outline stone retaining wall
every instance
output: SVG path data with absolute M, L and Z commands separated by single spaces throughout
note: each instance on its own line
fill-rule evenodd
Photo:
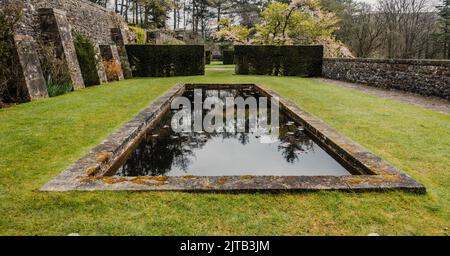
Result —
M 146 31 L 146 37 L 145 42 L 148 44 L 154 44 L 158 45 L 171 43 L 170 44 L 182 45 L 186 43 L 174 37 L 174 32 L 170 33 L 170 31 L 160 30 L 156 30 L 158 31 Z
M 23 4 L 23 16 L 20 23 L 14 29 L 16 40 L 15 49 L 21 65 L 17 80 L 21 83 L 16 87 L 24 90 L 27 100 L 47 97 L 46 82 L 42 77 L 42 70 L 39 57 L 43 52 L 30 46 L 23 39 L 33 42 L 37 41 L 41 45 L 47 45 L 57 58 L 62 60 L 62 65 L 66 66 L 74 89 L 80 89 L 86 87 L 79 64 L 73 37 L 74 32 L 81 34 L 90 39 L 93 44 L 95 53 L 94 57 L 97 61 L 96 66 L 99 84 L 106 82 L 105 68 L 101 58 L 100 45 L 117 45 L 121 65 L 126 79 L 132 76 L 129 66 L 125 45 L 134 41 L 135 34 L 129 30 L 127 24 L 120 15 L 87 0 L 0 0 L 0 8 L 9 4 Z
M 421 94 L 421 95 L 438 97 L 450 100 L 450 61 L 442 60 L 401 60 L 379 59 L 351 59 L 325 58 L 323 64 L 323 76 L 327 78 L 365 84 L 371 86 L 389 89 L 394 89 Z
M 128 26 L 122 18 L 111 11 L 87 0 L 23 0 L 24 4 L 24 21 L 19 33 L 36 37 L 38 32 L 34 26 L 39 23 L 39 18 L 37 10 L 41 8 L 51 8 L 60 10 L 65 12 L 71 28 L 83 34 L 91 39 L 99 45 L 105 45 L 114 43 L 111 38 L 111 28 L 119 28 L 127 31 L 128 40 L 133 40 L 133 33 L 129 31 Z

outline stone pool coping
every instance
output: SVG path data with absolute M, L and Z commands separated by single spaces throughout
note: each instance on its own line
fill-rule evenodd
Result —
M 161 191 L 219 192 L 286 191 L 316 191 L 321 190 L 352 191 L 357 192 L 399 190 L 418 193 L 426 193 L 425 187 L 404 173 L 358 144 L 343 136 L 320 120 L 302 109 L 292 102 L 261 85 L 251 84 L 178 84 L 154 102 L 121 128 L 60 174 L 41 188 L 40 191 L 94 191 L 98 190 Z M 310 134 L 323 145 L 325 145 L 329 153 L 339 157 L 359 175 L 335 176 L 218 176 L 144 177 L 124 177 L 110 176 L 112 171 L 118 168 L 126 157 L 146 133 L 170 107 L 170 103 L 173 98 L 183 93 L 185 89 L 192 87 L 208 87 L 213 86 L 222 88 L 253 87 L 262 94 L 272 97 L 279 97 L 280 107 L 286 111 L 292 118 L 301 123 Z

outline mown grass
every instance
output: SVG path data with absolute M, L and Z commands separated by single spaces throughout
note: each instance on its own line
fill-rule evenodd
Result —
M 213 68 L 229 69 L 234 69 L 235 67 L 235 65 L 223 65 L 223 62 L 219 61 L 212 61 L 211 64 L 207 65 L 206 64 L 206 68 L 207 70 L 212 68 L 215 69 Z
M 364 94 L 355 90 L 329 86 L 315 80 L 291 77 L 239 76 L 232 75 L 232 71 L 208 71 L 206 76 L 190 77 L 134 79 L 86 89 L 61 96 L 0 110 L 0 235 L 65 235 L 78 232 L 83 235 L 364 235 L 375 232 L 384 235 L 448 235 L 450 224 L 449 190 L 450 180 L 450 116 L 414 106 Z M 366 147 L 427 186 L 428 194 L 421 195 L 399 192 L 355 194 L 339 192 L 262 194 L 207 194 L 160 192 L 88 192 L 42 193 L 38 189 L 118 128 L 177 82 L 248 82 L 265 84 L 320 118 L 342 133 Z

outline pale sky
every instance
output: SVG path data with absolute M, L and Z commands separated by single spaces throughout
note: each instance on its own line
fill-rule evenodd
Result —
M 365 2 L 370 4 L 374 4 L 378 1 L 376 0 L 358 0 L 358 2 Z
M 376 4 L 378 0 L 358 0 L 356 1 L 363 2 L 364 2 L 374 5 Z M 428 3 L 429 1 L 430 6 L 436 6 L 439 1 L 440 0 L 427 0 Z

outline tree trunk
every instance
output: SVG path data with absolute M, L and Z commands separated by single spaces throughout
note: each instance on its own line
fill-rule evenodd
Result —
M 177 26 L 177 7 L 176 0 L 174 0 L 173 3 L 174 3 L 173 16 L 174 16 L 173 29 L 176 30 Z
M 127 23 L 129 22 L 128 20 L 128 16 L 129 6 L 130 2 L 127 0 L 126 1 L 125 12 L 124 17 Z
M 187 24 L 186 21 L 186 3 L 184 3 L 183 6 L 183 27 L 185 31 L 186 29 Z
M 144 8 L 144 24 L 147 25 L 148 23 L 149 9 L 147 6 L 145 7 Z
M 221 4 L 218 5 L 217 20 L 217 31 L 220 31 L 220 27 L 221 13 Z
M 142 6 L 140 6 L 139 11 L 139 16 L 141 23 L 141 27 L 145 26 L 144 25 L 143 14 Z
M 197 28 L 196 23 L 196 0 L 193 0 L 192 5 L 192 21 L 193 33 L 197 32 L 196 31 L 196 26 Z
M 177 8 L 177 18 L 178 16 L 177 21 L 177 28 L 179 29 L 180 28 L 181 18 L 180 12 L 180 8 Z
M 291 8 L 291 9 L 288 14 L 286 18 L 285 23 L 282 30 L 282 36 L 283 40 L 282 44 L 284 45 L 286 42 L 286 31 L 287 27 L 289 24 L 290 19 L 292 15 L 295 10 L 295 8 Z
M 447 45 L 447 59 L 449 59 L 450 61 L 450 42 L 448 42 Z
M 134 10 L 132 12 L 133 22 L 136 26 L 137 23 L 137 14 L 136 16 L 137 10 L 136 12 L 137 8 L 137 0 L 136 0 L 133 2 Z

